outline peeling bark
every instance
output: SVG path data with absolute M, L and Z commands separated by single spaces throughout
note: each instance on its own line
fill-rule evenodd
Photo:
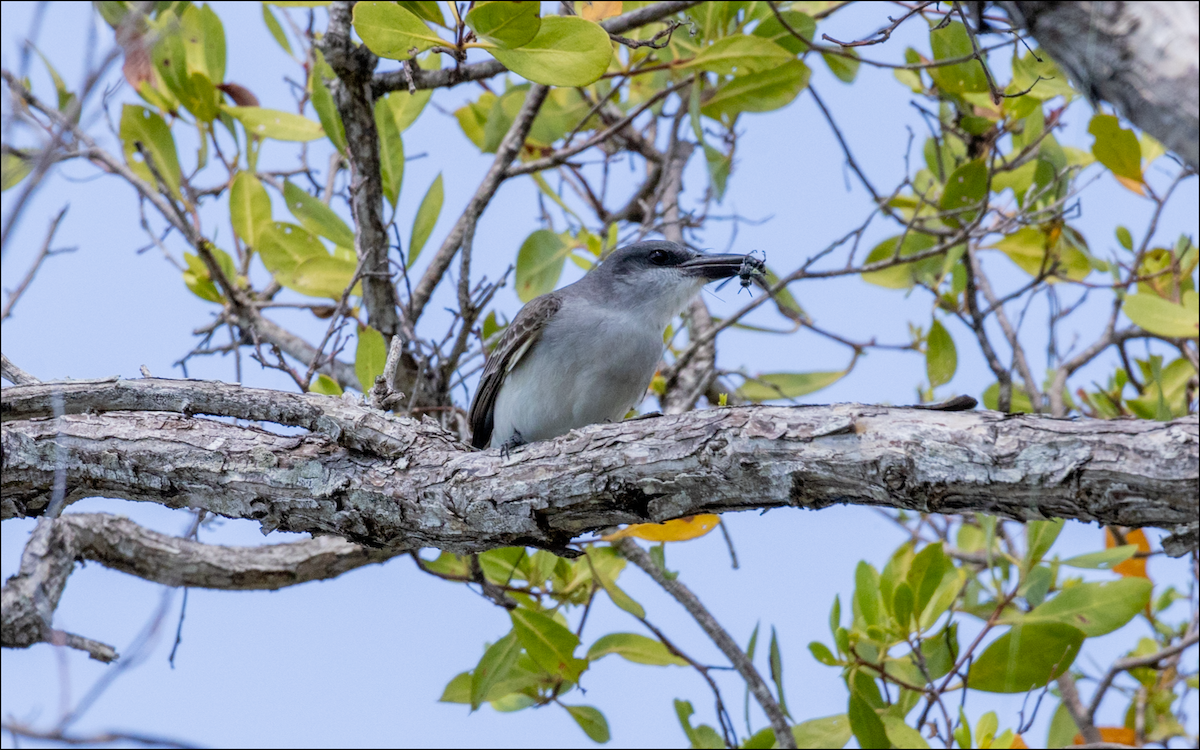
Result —
M 1101 99 L 1114 105 L 1123 116 L 1158 139 L 1194 169 L 1200 169 L 1200 4 L 1193 2 L 1000 2 L 1017 24 L 1025 27 L 1068 73 L 1076 85 L 1094 99 Z

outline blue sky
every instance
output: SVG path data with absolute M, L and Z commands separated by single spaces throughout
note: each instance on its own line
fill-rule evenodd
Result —
M 507 615 L 474 593 L 423 575 L 405 558 L 329 580 L 265 594 L 192 590 L 174 670 L 167 664 L 179 608 L 179 594 L 92 564 L 74 573 L 56 616 L 56 626 L 126 648 L 167 595 L 171 609 L 144 663 L 122 675 L 73 728 L 79 734 L 110 729 L 165 735 L 204 745 L 591 746 L 565 712 L 555 707 L 504 714 L 435 702 L 449 679 L 477 662 L 485 643 L 508 632 Z M 157 376 L 182 376 L 172 365 L 194 345 L 190 331 L 210 321 L 215 308 L 185 291 L 177 270 L 146 246 L 132 189 L 81 164 L 68 164 L 36 196 L 3 258 L 3 287 L 13 288 L 29 266 L 52 214 L 71 204 L 54 245 L 78 250 L 49 260 L 4 327 L 4 353 L 40 378 L 136 377 L 142 364 Z M 835 593 L 847 600 L 859 558 L 880 566 L 904 537 L 892 523 L 868 508 L 836 507 L 820 511 L 780 510 L 726 516 L 742 566 L 734 572 L 719 534 L 668 547 L 668 561 L 743 644 L 757 621 L 777 628 L 784 653 L 786 689 L 797 719 L 844 712 L 846 693 L 836 670 L 815 663 L 804 646 L 813 639 L 828 640 L 827 615 Z M 728 196 L 712 213 L 770 220 L 738 227 L 734 251 L 763 250 L 772 266 L 784 272 L 860 223 L 870 206 L 811 98 L 804 94 L 783 111 L 743 117 Z M 700 720 L 714 724 L 709 690 L 698 676 L 684 669 L 641 667 L 607 658 L 587 673 L 586 696 L 572 695 L 568 702 L 594 704 L 607 715 L 615 746 L 684 744 L 670 704 L 675 697 L 692 700 Z M 812 79 L 874 183 L 886 190 L 903 178 L 910 126 L 921 144 L 926 127 L 891 73 L 864 66 L 855 85 L 841 84 L 817 61 Z M 404 136 L 407 154 L 430 154 L 407 163 L 398 223 L 406 237 L 419 199 L 438 172 L 444 173 L 447 201 L 429 245 L 441 241 L 491 162 L 464 138 L 453 117 L 431 106 Z M 792 291 L 820 325 L 852 338 L 905 343 L 908 324 L 929 325 L 928 296 L 883 290 L 852 277 L 797 285 Z M 64 701 L 73 706 L 109 668 L 43 645 L 24 651 L 3 651 L 2 713 L 39 726 L 53 725 Z M 227 35 L 228 77 L 255 90 L 268 108 L 294 107 L 283 80 L 298 71 L 265 31 L 258 4 L 214 3 Z M 741 332 L 721 339 L 720 365 L 757 372 L 842 369 L 849 352 L 807 332 L 785 338 Z M 503 185 L 476 231 L 475 269 L 494 279 L 513 261 L 522 239 L 537 226 L 536 187 L 527 178 Z M 872 351 L 850 376 L 803 402 L 911 403 L 924 376 L 924 359 L 913 353 Z M 1115 247 L 1114 224 L 1127 224 L 1140 239 L 1151 208 L 1104 175 L 1088 188 L 1077 225 L 1101 257 Z M 83 4 L 51 4 L 37 45 L 73 87 L 80 81 L 89 17 Z M 703 662 L 721 663 L 719 654 L 681 610 L 638 571 L 628 571 L 621 585 L 648 609 L 648 617 Z M 959 373 L 939 394 L 978 394 L 993 380 L 963 326 L 945 322 L 958 344 Z M 91 498 L 71 509 L 120 513 L 163 532 L 181 533 L 189 517 L 152 505 Z M 1158 225 L 1161 243 L 1197 231 L 1197 183 L 1183 185 Z M 2 6 L 2 64 L 14 70 L 34 4 L 5 2 Z M 868 4 L 835 15 L 821 30 L 839 38 L 862 38 L 876 29 L 883 14 Z M 250 545 L 293 538 L 262 534 L 250 522 L 226 521 L 200 531 L 204 542 Z M 606 632 L 639 630 L 637 624 L 603 599 L 590 614 L 585 645 Z M 0 573 L 11 576 L 33 522 L 9 521 L 3 525 Z M 1063 556 L 1096 550 L 1102 543 L 1098 528 L 1069 522 L 1057 549 Z M 1081 101 L 1068 110 L 1062 143 L 1088 149 L 1089 106 Z M 998 710 L 1003 728 L 1013 724 L 1021 698 L 972 696 L 968 716 Z M 1081 664 L 1104 663 L 1132 643 L 1115 634 L 1089 642 Z M 869 55 L 895 60 L 907 44 L 928 49 L 914 22 Z M 1044 366 L 1045 308 L 1035 302 L 1027 322 L 1037 372 Z M 192 360 L 190 376 L 234 380 L 232 361 L 218 357 Z M 745 302 L 734 283 L 705 295 L 715 315 L 725 315 Z M 283 376 L 244 360 L 244 384 L 292 389 Z M 1186 564 L 1155 558 L 1150 573 L 1159 582 L 1187 583 Z M 438 108 L 450 113 L 479 90 L 464 85 L 433 95 Z M 713 220 L 705 230 L 704 244 L 719 251 L 730 245 L 731 222 Z M 998 286 L 1018 285 L 1025 279 L 1006 259 L 987 257 Z M 316 341 L 325 326 L 281 310 L 275 319 Z M 431 307 L 426 333 L 440 330 L 453 293 L 444 289 Z M 1103 303 L 1075 323 L 1082 343 L 1103 325 Z M 698 156 L 685 175 L 690 197 L 701 195 L 707 179 Z M 270 164 L 291 165 L 292 146 L 270 142 L 263 153 Z M 30 69 L 35 91 L 47 96 L 54 90 L 35 56 Z M 741 707 L 741 683 L 725 674 L 718 678 L 731 705 Z M 510 318 L 521 305 L 509 286 L 495 302 Z M 866 236 L 866 249 L 896 231 L 879 223 Z M 1107 356 L 1083 374 L 1101 379 L 1115 359 Z M 1050 711 L 1044 710 L 1030 737 L 1041 742 Z M 778 326 L 779 318 L 763 311 L 748 322 Z M 123 86 L 112 95 L 113 108 L 134 96 Z M 3 193 L 4 216 L 17 190 Z M 110 34 L 98 26 L 103 51 Z

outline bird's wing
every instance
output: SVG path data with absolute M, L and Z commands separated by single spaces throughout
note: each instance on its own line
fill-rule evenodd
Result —
M 561 307 L 562 301 L 558 295 L 551 293 L 535 298 L 523 307 L 502 335 L 496 347 L 487 360 L 468 418 L 472 428 L 472 445 L 477 448 L 486 448 L 490 441 L 494 426 L 494 408 L 497 395 L 506 376 L 538 341 L 546 324 Z

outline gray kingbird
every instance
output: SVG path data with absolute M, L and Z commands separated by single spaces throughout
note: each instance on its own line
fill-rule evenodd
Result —
M 741 274 L 744 281 L 761 271 L 762 262 L 747 255 L 696 253 L 679 244 L 666 241 L 644 241 L 617 249 L 577 282 L 529 301 L 518 313 L 487 360 L 469 415 L 473 447 L 513 447 L 529 442 L 549 439 L 589 424 L 620 420 L 642 401 L 664 350 L 663 333 L 670 322 L 707 283 Z

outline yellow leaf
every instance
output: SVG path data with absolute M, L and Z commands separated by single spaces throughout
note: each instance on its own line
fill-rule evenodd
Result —
M 589 21 L 596 22 L 618 15 L 622 12 L 622 1 L 595 2 L 588 1 L 577 3 L 575 7 L 578 13 L 584 18 Z
M 1114 178 L 1123 186 L 1129 190 L 1141 196 L 1145 196 L 1144 185 L 1141 181 L 1134 180 L 1114 173 Z
M 1099 733 L 1103 742 L 1132 746 L 1136 746 L 1136 734 L 1134 729 L 1123 727 L 1096 727 Z M 1085 742 L 1081 734 L 1076 734 L 1073 740 L 1073 745 L 1083 745 Z
M 677 541 L 684 541 L 700 537 L 712 531 L 720 521 L 719 516 L 712 514 L 701 514 L 654 524 L 635 524 L 601 538 L 606 541 L 613 541 L 624 538 L 634 537 L 656 542 Z
M 1146 558 L 1134 556 L 1112 567 L 1112 571 L 1126 577 L 1137 577 L 1148 578 L 1146 570 Z M 1142 529 L 1133 529 L 1125 533 L 1126 544 L 1136 544 L 1139 553 L 1149 553 L 1151 549 L 1147 537 Z M 1105 549 L 1117 546 L 1117 541 L 1112 531 L 1105 528 Z

